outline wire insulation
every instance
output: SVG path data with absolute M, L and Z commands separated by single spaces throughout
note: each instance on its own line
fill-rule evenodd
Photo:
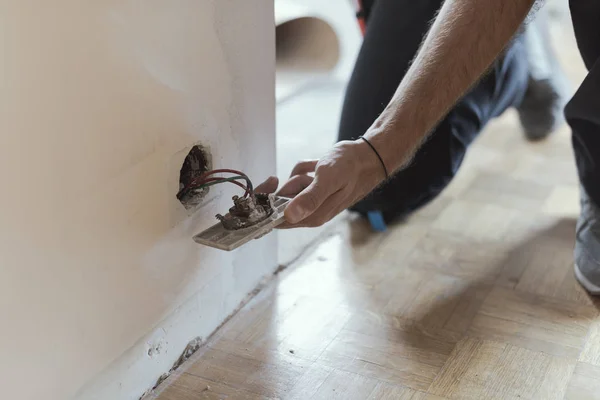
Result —
M 246 174 L 240 171 L 229 169 L 218 169 L 216 170 L 208 171 L 192 180 L 188 185 L 181 190 L 181 193 L 185 193 L 194 190 L 204 189 L 218 184 L 230 182 L 244 189 L 245 191 L 244 197 L 255 193 L 252 182 Z M 236 176 L 227 178 L 225 177 L 215 177 L 212 175 L 224 173 L 236 174 Z M 246 185 L 238 182 L 240 180 L 246 180 Z

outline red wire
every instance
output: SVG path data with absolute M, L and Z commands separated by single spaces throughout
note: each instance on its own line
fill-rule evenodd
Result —
M 204 179 L 198 184 L 199 186 L 210 182 L 219 181 L 223 179 L 227 179 L 228 178 L 218 177 L 212 177 L 214 178 L 210 178 Z M 244 198 L 245 197 L 247 197 L 250 193 L 250 189 L 241 183 L 236 181 L 227 181 L 234 184 L 240 187 L 245 190 Z M 197 184 L 196 180 L 203 177 L 207 175 L 211 175 L 216 172 L 221 171 L 234 171 L 232 170 L 219 170 L 215 171 L 210 171 L 195 179 L 188 187 L 193 186 Z M 246 176 L 245 174 L 241 173 L 239 173 L 239 175 Z M 235 171 L 236 174 L 239 171 Z
M 223 177 L 211 177 L 213 178 L 208 178 L 202 181 L 202 185 L 203 184 L 210 182 L 222 180 L 226 179 L 230 179 L 229 178 Z M 245 189 L 246 187 L 246 186 L 240 183 L 240 185 L 244 186 Z M 240 182 L 234 181 L 232 182 L 236 182 L 238 183 Z
M 198 180 L 204 181 L 202 180 L 207 177 L 213 175 L 217 173 L 232 173 L 234 174 L 243 176 L 247 178 L 247 175 L 241 171 L 229 169 L 218 169 L 216 170 L 208 171 L 205 173 L 194 179 L 191 183 L 192 184 L 196 184 Z
M 245 190 L 244 197 L 247 197 L 251 192 L 250 188 L 252 184 L 247 175 L 241 171 L 230 169 L 218 169 L 216 170 L 208 171 L 193 180 L 187 185 L 187 189 L 190 189 L 195 186 L 199 186 L 209 182 L 212 182 L 228 178 L 219 177 L 207 178 L 210 176 L 219 173 L 230 173 L 242 176 L 247 180 L 249 186 L 246 186 L 236 181 L 228 181 L 244 189 Z
M 234 184 L 244 189 L 248 194 L 249 190 L 246 186 L 239 182 L 235 181 L 227 181 Z M 216 178 L 209 178 L 203 181 L 202 184 L 208 183 L 210 182 L 219 181 L 225 178 L 218 177 Z
M 218 169 L 216 170 L 208 171 L 202 175 L 200 176 L 203 177 L 207 177 L 211 175 L 213 175 L 217 173 L 231 173 L 242 176 L 246 177 L 248 176 L 244 173 L 240 171 L 231 169 Z

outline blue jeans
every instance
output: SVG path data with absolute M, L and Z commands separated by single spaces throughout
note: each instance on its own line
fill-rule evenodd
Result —
M 499 116 L 511 107 L 519 106 L 527 89 L 529 75 L 526 50 L 521 36 L 517 35 L 485 75 L 454 107 L 439 124 L 418 151 L 409 167 L 400 171 L 376 191 L 351 208 L 355 211 L 365 213 L 372 210 L 381 210 L 388 221 L 407 214 L 424 205 L 441 193 L 458 171 L 468 147 L 491 119 Z M 367 28 L 361 49 L 348 87 L 343 107 L 338 140 L 351 140 L 363 135 L 388 104 L 407 70 L 443 1 L 439 0 L 365 0 L 364 5 Z M 600 141 L 600 98 L 596 96 L 590 101 L 591 94 L 576 95 L 567 108 L 567 118 L 573 129 L 573 139 L 581 180 L 591 197 L 600 205 L 599 183 Z M 593 84 L 600 89 L 599 71 Z M 575 5 L 587 0 L 572 0 Z M 582 105 L 577 105 L 578 95 L 581 99 Z

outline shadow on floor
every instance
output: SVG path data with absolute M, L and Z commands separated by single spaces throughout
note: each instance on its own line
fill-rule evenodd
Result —
M 409 283 L 404 287 L 401 279 L 395 278 L 399 291 L 415 290 L 408 294 L 415 299 L 404 299 L 392 307 L 393 297 L 382 312 L 391 316 L 403 328 L 396 331 L 394 340 L 424 351 L 433 338 L 455 343 L 467 336 L 475 336 L 483 340 L 496 340 L 516 343 L 525 342 L 529 345 L 536 340 L 535 329 L 557 329 L 559 336 L 563 325 L 588 326 L 593 314 L 600 312 L 600 299 L 588 295 L 576 282 L 573 272 L 572 251 L 576 220 L 572 219 L 561 219 L 527 237 L 516 245 L 509 247 L 505 242 L 487 243 L 485 250 L 475 248 L 479 245 L 473 242 L 473 253 L 489 251 L 499 253 L 500 258 L 463 255 L 464 262 L 470 263 L 468 270 L 473 271 L 481 270 L 485 272 L 479 276 L 467 277 L 457 261 L 426 265 L 411 265 L 409 256 L 407 264 L 398 267 L 400 275 L 416 269 L 418 289 L 409 289 Z M 382 237 L 368 234 L 369 228 L 365 221 L 355 220 L 348 240 L 353 246 L 357 264 L 363 264 L 365 257 L 360 254 L 369 248 L 368 253 L 373 254 L 382 241 Z M 537 349 L 562 354 L 574 354 L 576 349 L 562 348 L 560 337 L 556 346 L 551 342 L 532 346 Z M 426 282 L 429 276 L 438 281 L 432 284 Z M 371 295 L 381 297 L 376 289 Z M 425 293 L 429 289 L 440 292 Z M 489 260 L 494 260 L 491 266 Z

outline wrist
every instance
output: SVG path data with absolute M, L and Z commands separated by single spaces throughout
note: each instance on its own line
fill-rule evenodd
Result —
M 353 142 L 353 146 L 357 154 L 355 156 L 357 160 L 360 160 L 361 170 L 361 174 L 368 180 L 373 182 L 377 185 L 384 181 L 389 177 L 388 170 L 378 152 L 376 148 L 374 148 L 366 138 L 359 138 Z
M 371 128 L 364 136 L 373 146 L 378 152 L 390 176 L 396 171 L 404 167 L 409 161 L 416 145 L 409 143 L 408 135 L 400 135 L 398 131 L 401 129 L 393 129 L 391 126 L 387 125 L 384 127 Z
M 389 179 L 389 172 L 385 163 L 383 159 L 378 151 L 371 143 L 368 139 L 363 136 L 362 136 L 358 139 L 361 140 L 367 144 L 377 158 L 382 169 L 383 170 L 385 179 Z

